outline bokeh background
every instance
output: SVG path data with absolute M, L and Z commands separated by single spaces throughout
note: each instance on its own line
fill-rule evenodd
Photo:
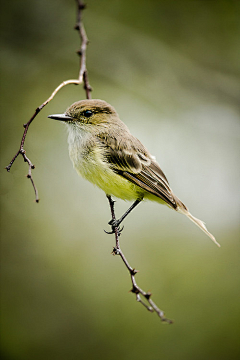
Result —
M 240 66 L 239 61 L 240 1 L 198 1 L 88 0 L 83 19 L 90 42 L 87 53 L 87 64 L 94 97 L 104 99 L 113 105 L 134 135 L 142 141 L 156 157 L 167 176 L 174 191 L 187 205 L 193 214 L 206 222 L 209 229 L 222 245 L 220 249 L 186 218 L 165 207 L 152 203 L 141 204 L 124 223 L 125 228 L 121 238 L 121 246 L 131 265 L 140 270 L 136 279 L 142 288 L 152 291 L 154 300 L 169 318 L 175 319 L 174 326 L 163 325 L 155 314 L 148 313 L 129 292 L 131 285 L 128 273 L 119 258 L 111 255 L 115 237 L 104 234 L 103 229 L 109 229 L 110 211 L 104 193 L 77 176 L 68 157 L 67 136 L 64 125 L 48 119 L 46 115 L 62 112 L 73 102 L 86 97 L 82 87 L 72 85 L 62 89 L 50 104 L 42 110 L 30 128 L 26 143 L 27 154 L 36 166 L 33 175 L 40 194 L 40 203 L 36 205 L 30 181 L 26 179 L 27 167 L 19 157 L 9 174 L 4 169 L 18 148 L 23 130 L 22 126 L 59 83 L 78 76 L 79 60 L 75 53 L 79 46 L 79 37 L 74 30 L 76 7 L 74 0 L 13 0 L 1 2 L 1 284 L 1 344 L 2 358 L 12 360 L 139 359 L 155 360 L 159 359 L 230 360 L 239 358 L 240 285 L 239 240 L 239 210 Z M 121 215 L 129 204 L 120 200 L 116 202 L 117 215 Z

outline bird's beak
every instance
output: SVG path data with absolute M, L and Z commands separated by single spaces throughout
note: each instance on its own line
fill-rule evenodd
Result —
M 72 119 L 72 117 L 68 115 L 64 114 L 52 114 L 54 115 L 50 115 L 47 117 L 55 120 L 64 121 L 65 121 L 65 122 L 73 120 Z

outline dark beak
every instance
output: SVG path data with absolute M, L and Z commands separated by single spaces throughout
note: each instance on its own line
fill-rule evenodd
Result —
M 52 114 L 54 115 L 50 115 L 47 117 L 55 120 L 64 121 L 71 121 L 72 119 L 72 117 L 65 114 Z

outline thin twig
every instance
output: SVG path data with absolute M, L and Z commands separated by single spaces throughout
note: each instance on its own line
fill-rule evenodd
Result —
M 39 202 L 38 191 L 33 180 L 32 175 L 32 171 L 35 167 L 36 166 L 32 164 L 30 160 L 26 155 L 26 153 L 24 149 L 23 148 L 20 152 L 23 157 L 24 161 L 28 163 L 29 167 L 29 172 L 28 170 L 27 178 L 29 178 L 32 184 L 35 194 L 35 201 L 38 202 Z
M 81 39 L 81 49 L 77 52 L 80 57 L 80 66 L 79 77 L 79 81 L 84 83 L 84 88 L 86 92 L 86 97 L 87 99 L 91 99 L 91 93 L 92 89 L 89 83 L 88 78 L 86 64 L 86 52 L 87 46 L 89 42 L 84 26 L 82 22 L 82 10 L 84 10 L 86 6 L 81 0 L 76 0 L 78 9 L 77 14 L 77 19 L 76 23 L 75 28 L 79 33 L 79 35 Z
M 77 19 L 76 23 L 75 28 L 79 33 L 81 44 L 80 50 L 77 52 L 80 58 L 80 68 L 79 75 L 78 79 L 72 79 L 64 81 L 55 89 L 47 100 L 36 109 L 33 115 L 27 123 L 23 125 L 24 129 L 19 149 L 10 162 L 6 168 L 7 171 L 10 172 L 12 166 L 15 161 L 20 154 L 23 156 L 24 161 L 28 163 L 29 169 L 27 176 L 30 180 L 32 184 L 35 194 L 35 200 L 38 204 L 39 201 L 38 192 L 32 177 L 32 171 L 35 167 L 30 160 L 26 155 L 26 151 L 24 150 L 24 146 L 26 138 L 27 133 L 30 125 L 35 118 L 42 109 L 53 99 L 60 89 L 67 85 L 72 84 L 79 85 L 83 83 L 83 86 L 85 90 L 87 99 L 91 99 L 91 93 L 92 89 L 89 83 L 87 74 L 86 59 L 86 52 L 88 43 L 88 39 L 82 22 L 82 12 L 85 8 L 85 4 L 80 0 L 76 0 L 77 4 Z
M 130 274 L 132 284 L 132 288 L 130 291 L 135 294 L 136 294 L 136 300 L 144 306 L 148 311 L 152 312 L 156 312 L 159 317 L 160 317 L 161 321 L 171 324 L 173 323 L 173 321 L 169 319 L 166 318 L 163 311 L 159 309 L 157 305 L 153 302 L 151 298 L 152 294 L 150 292 L 146 292 L 139 287 L 136 282 L 135 275 L 136 275 L 138 271 L 130 266 L 127 260 L 120 247 L 119 237 L 120 235 L 119 230 L 117 226 L 114 227 L 115 239 L 116 243 L 114 248 L 113 249 L 112 254 L 115 255 L 120 255 L 121 258 L 124 263 Z M 116 219 L 115 215 L 114 206 L 114 200 L 112 200 L 111 196 L 107 195 L 111 211 L 112 219 L 112 221 Z M 146 302 L 141 298 L 141 295 L 145 298 Z

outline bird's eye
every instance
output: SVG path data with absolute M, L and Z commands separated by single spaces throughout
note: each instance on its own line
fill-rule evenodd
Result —
M 85 110 L 87 111 L 84 111 L 83 115 L 88 118 L 92 116 L 93 114 L 94 113 L 90 110 Z

